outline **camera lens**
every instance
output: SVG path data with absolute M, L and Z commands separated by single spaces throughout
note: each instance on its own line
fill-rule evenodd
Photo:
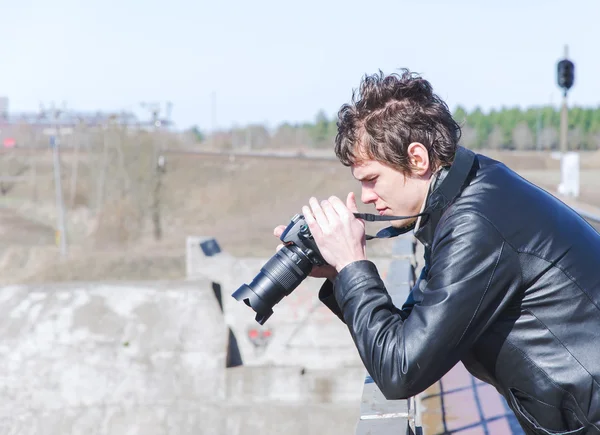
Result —
M 282 248 L 262 267 L 260 271 L 250 284 L 239 287 L 232 295 L 238 301 L 242 300 L 257 313 L 256 320 L 261 326 L 273 313 L 272 308 L 295 289 L 308 275 L 312 268 L 312 263 L 296 245 L 289 245 Z

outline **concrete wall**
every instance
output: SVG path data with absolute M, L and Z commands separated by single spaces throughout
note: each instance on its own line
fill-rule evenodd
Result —
M 324 279 L 307 278 L 289 295 L 273 308 L 274 313 L 262 327 L 255 320 L 255 312 L 243 303 L 235 300 L 231 295 L 243 283 L 249 284 L 269 258 L 239 258 L 222 251 L 210 256 L 205 256 L 199 244 L 208 239 L 201 237 L 189 237 L 187 249 L 187 277 L 192 281 L 197 279 L 218 282 L 221 286 L 225 320 L 237 338 L 243 361 L 245 366 L 293 366 L 309 368 L 331 369 L 343 367 L 363 367 L 346 325 L 330 312 L 318 299 L 318 291 Z M 271 335 L 265 347 L 254 346 L 248 335 L 251 330 L 268 331 Z M 382 265 L 386 260 L 389 264 L 388 259 L 381 259 Z
M 0 288 L 0 375 L 3 401 L 0 407 L 0 434 L 22 435 L 107 434 L 213 434 L 217 435 L 329 433 L 343 434 L 352 432 L 358 415 L 363 373 L 360 367 L 341 369 L 310 368 L 290 365 L 286 367 L 271 366 L 239 367 L 225 370 L 225 358 L 228 329 L 209 281 L 194 280 L 182 282 L 48 284 Z
M 181 412 L 171 412 L 182 405 L 224 397 L 225 328 L 220 311 L 207 283 L 154 283 L 150 284 L 72 284 L 4 287 L 0 291 L 0 372 L 2 377 L 3 405 L 0 411 L 0 433 L 62 434 L 69 433 L 152 433 L 140 430 L 145 424 L 165 429 L 178 424 Z M 131 432 L 121 430 L 126 426 L 138 429 Z
M 196 272 L 188 280 L 172 282 L 57 283 L 0 287 L 0 384 L 3 400 L 0 409 L 0 434 L 26 435 L 198 434 L 224 435 L 328 433 L 332 435 L 354 433 L 359 414 L 365 371 L 345 325 L 317 300 L 317 292 L 322 280 L 308 279 L 295 291 L 275 307 L 275 313 L 263 327 L 255 323 L 252 309 L 230 297 L 237 287 L 253 278 L 267 259 L 263 258 L 238 259 L 222 253 L 217 256 L 196 259 Z M 229 328 L 235 333 L 245 365 L 226 369 Z M 265 346 L 256 346 L 248 333 L 254 328 L 272 333 Z M 222 309 L 215 295 L 214 281 L 221 283 Z

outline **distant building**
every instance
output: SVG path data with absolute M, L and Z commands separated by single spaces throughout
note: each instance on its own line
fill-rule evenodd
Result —
M 130 112 L 111 113 L 107 112 L 89 112 L 63 111 L 54 109 L 35 112 L 21 112 L 13 113 L 9 111 L 9 98 L 0 96 L 0 143 L 14 145 L 15 137 L 19 136 L 19 131 L 25 129 L 31 132 L 51 136 L 58 134 L 62 136 L 72 134 L 77 126 L 84 126 L 91 128 L 101 128 L 110 123 L 114 124 L 125 125 L 131 128 L 150 131 L 156 128 L 169 130 L 174 126 L 169 119 L 147 120 L 141 120 L 134 114 Z M 16 146 L 20 145 L 17 138 Z

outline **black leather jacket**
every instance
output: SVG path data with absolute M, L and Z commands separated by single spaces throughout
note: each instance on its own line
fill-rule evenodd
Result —
M 501 163 L 459 147 L 454 165 L 444 172 L 427 199 L 426 210 L 429 216 L 415 235 L 425 246 L 425 267 L 402 310 L 394 306 L 374 264 L 368 260 L 351 263 L 340 272 L 333 284 L 327 280 L 320 292 L 320 299 L 347 324 L 365 367 L 386 398 L 399 399 L 416 395 L 436 382 L 459 361 L 476 377 L 493 385 L 504 397 L 527 433 L 555 433 L 600 434 L 600 234 L 576 213 L 550 194 L 523 179 Z M 471 157 L 470 170 L 452 171 L 459 155 Z

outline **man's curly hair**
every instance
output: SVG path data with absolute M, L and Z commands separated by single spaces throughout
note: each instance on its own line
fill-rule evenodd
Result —
M 338 113 L 337 127 L 338 131 L 335 142 L 335 152 L 340 161 L 348 167 L 367 157 L 385 163 L 408 174 L 412 170 L 407 154 L 407 147 L 414 142 L 419 142 L 427 148 L 431 165 L 434 170 L 452 164 L 461 133 L 460 125 L 453 119 L 447 104 L 433 93 L 431 83 L 406 69 L 402 69 L 401 74 L 395 73 L 387 76 L 381 73 L 366 76 L 362 79 L 358 93 L 353 91 L 352 102 L 342 106 Z

